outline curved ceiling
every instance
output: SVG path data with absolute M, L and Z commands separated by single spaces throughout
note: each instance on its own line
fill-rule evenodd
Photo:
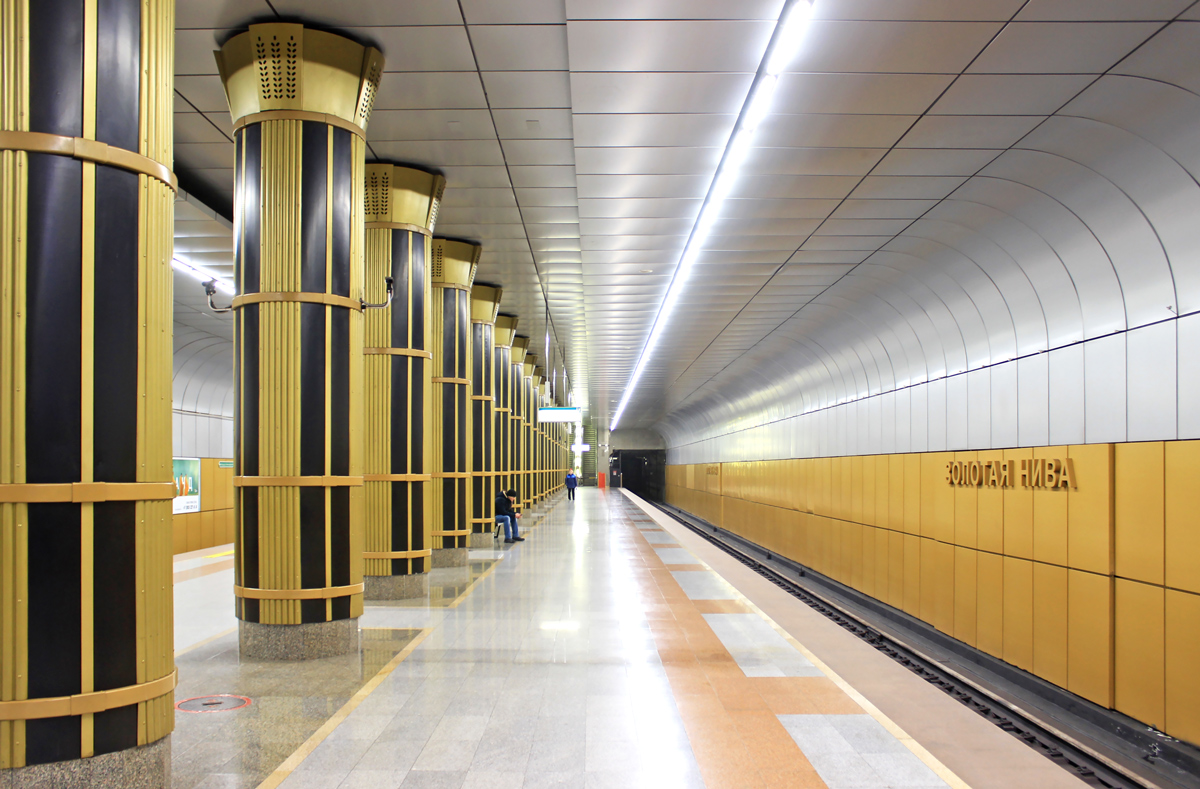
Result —
M 1200 300 L 1194 238 L 1200 125 L 1200 11 L 1192 0 L 814 0 L 814 19 L 799 55 L 782 76 L 772 108 L 622 421 L 622 427 L 658 427 L 677 443 L 1028 355 L 1185 314 Z M 180 175 L 219 204 L 231 190 L 232 130 L 210 52 L 219 38 L 253 20 L 306 19 L 379 43 L 389 63 L 368 134 L 373 155 L 443 170 L 449 181 L 438 231 L 484 243 L 480 278 L 506 288 L 501 310 L 520 314 L 523 332 L 550 339 L 594 417 L 609 419 L 643 345 L 762 56 L 784 0 L 713 3 L 694 0 L 557 0 L 322 3 L 315 0 L 252 0 L 236 5 L 178 0 L 176 154 Z M 182 334 L 176 346 L 189 370 L 209 370 L 204 343 Z M 177 376 L 176 401 L 215 406 L 223 398 Z

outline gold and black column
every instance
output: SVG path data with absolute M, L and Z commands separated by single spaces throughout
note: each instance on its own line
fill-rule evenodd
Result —
M 432 279 L 433 295 L 431 311 L 432 393 L 432 507 L 433 567 L 466 566 L 472 513 L 471 465 L 472 431 L 470 390 L 471 382 L 471 290 L 482 247 L 467 242 L 434 238 L 432 254 Z
M 139 786 L 169 786 L 175 671 L 173 658 L 171 377 L 173 208 L 172 137 L 174 3 L 166 0 L 7 0 L 0 9 L 0 305 L 0 785 L 93 786 L 114 773 L 139 775 Z
M 363 351 L 365 131 L 384 62 L 379 52 L 337 35 L 296 24 L 259 24 L 230 39 L 216 55 L 235 128 L 235 484 L 235 591 L 242 655 L 268 659 L 306 659 L 358 650 L 357 620 L 363 606 Z
M 365 311 L 364 406 L 365 600 L 423 597 L 428 591 L 428 572 L 432 550 L 430 476 L 432 454 L 430 321 L 431 297 L 431 238 L 445 185 L 443 176 L 389 164 L 370 164 L 366 166 L 365 237 L 366 302 L 386 302 L 385 278 L 391 277 L 395 287 L 389 307 Z
M 524 426 L 523 449 L 524 489 L 523 494 L 530 509 L 535 508 L 538 502 L 537 491 L 537 402 L 533 393 L 535 386 L 534 380 L 535 370 L 539 365 L 539 357 L 535 354 L 529 353 L 525 356 L 522 383 Z
M 513 342 L 518 321 L 518 316 L 499 314 L 496 319 L 494 337 L 494 394 L 495 468 L 497 476 L 496 491 L 514 489 L 512 473 L 512 366 L 511 359 Z
M 472 531 L 471 542 L 474 547 L 490 547 L 492 543 L 497 474 L 495 458 L 495 356 L 494 351 L 496 323 L 502 292 L 500 288 L 482 284 L 474 284 L 471 293 L 471 314 L 472 370 L 471 374 L 472 428 Z
M 528 482 L 525 449 L 526 440 L 524 418 L 526 410 L 524 365 L 530 343 L 530 337 L 515 334 L 510 354 L 511 386 L 511 409 L 510 474 L 513 489 L 518 493 L 514 507 L 519 513 L 527 508 Z

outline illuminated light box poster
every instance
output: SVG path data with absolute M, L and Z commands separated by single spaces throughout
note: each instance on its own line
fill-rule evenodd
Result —
M 173 500 L 173 514 L 200 512 L 200 458 L 173 458 L 173 477 L 176 490 L 176 494 Z

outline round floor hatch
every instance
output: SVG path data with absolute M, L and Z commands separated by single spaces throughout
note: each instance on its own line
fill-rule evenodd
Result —
M 251 700 L 246 697 L 228 694 L 218 694 L 191 698 L 178 702 L 175 706 L 177 710 L 196 713 L 229 711 L 242 708 L 251 704 Z

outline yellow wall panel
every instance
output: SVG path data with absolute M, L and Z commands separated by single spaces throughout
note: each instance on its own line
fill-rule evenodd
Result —
M 861 458 L 861 490 L 859 496 L 861 500 L 861 522 L 870 526 L 877 525 L 876 508 L 876 459 L 873 455 Z
M 1200 743 L 1200 672 L 1196 669 L 1200 656 L 1200 596 L 1169 589 L 1166 593 L 1165 626 L 1165 666 L 1166 730 L 1170 735 L 1196 744 Z
M 1003 489 L 984 486 L 977 490 L 977 547 L 982 550 L 1003 554 L 1004 498 Z M 1000 450 L 978 452 L 978 461 L 983 462 L 993 461 L 998 462 L 1003 460 L 1004 453 Z
M 961 546 L 973 548 L 977 547 L 978 512 L 979 488 L 964 485 L 951 487 L 954 503 L 954 544 Z M 979 452 L 955 452 L 954 459 L 958 462 L 977 461 Z
M 875 555 L 874 566 L 875 570 L 874 591 L 874 596 L 885 602 L 890 602 L 889 574 L 890 564 L 890 551 L 889 547 L 891 532 L 885 529 L 874 529 Z
M 1120 577 L 1161 585 L 1164 579 L 1164 442 L 1143 442 L 1115 445 L 1114 511 L 1115 572 Z
M 891 528 L 890 514 L 892 510 L 890 488 L 890 479 L 891 457 L 886 455 L 875 456 L 875 492 L 874 496 L 875 506 L 875 526 L 883 528 Z
M 1165 444 L 1165 536 L 1165 581 L 1167 586 L 1200 593 L 1200 441 L 1176 441 Z
M 860 546 L 861 566 L 860 587 L 864 594 L 877 597 L 875 584 L 876 574 L 875 564 L 876 552 L 876 541 L 875 534 L 877 530 L 873 527 L 864 525 L 860 530 L 861 537 Z
M 977 551 L 968 548 L 956 547 L 954 551 L 954 623 L 953 636 L 958 639 L 972 646 L 976 646 L 977 642 L 976 632 L 977 626 Z
M 845 519 L 843 512 L 843 475 L 847 465 L 848 458 L 838 457 L 829 460 L 830 466 L 829 495 L 826 516 L 841 520 Z M 846 481 L 848 486 L 848 478 Z
M 904 586 L 903 605 L 903 610 L 913 616 L 921 618 L 921 537 L 905 534 L 904 539 L 904 559 L 903 582 Z
M 1013 557 L 1004 557 L 1003 660 L 1026 670 L 1033 671 L 1033 562 Z
M 905 525 L 905 505 L 904 501 L 905 489 L 905 472 L 906 460 L 904 455 L 890 455 L 888 459 L 888 482 L 889 506 L 888 510 L 889 528 L 895 531 L 908 531 Z
M 202 526 L 200 517 L 200 513 L 188 513 L 184 516 L 186 524 L 185 526 L 187 535 L 187 552 L 198 550 L 205 546 L 203 542 Z
M 173 552 L 176 554 L 187 552 L 187 539 L 186 516 L 180 515 L 173 515 Z
M 917 535 L 921 534 L 921 454 L 909 454 L 904 456 L 904 493 L 903 497 L 904 511 L 903 531 L 909 534 Z
M 898 532 L 888 532 L 888 591 L 886 602 L 896 608 L 904 609 L 905 584 L 904 580 L 905 566 L 905 546 L 906 536 Z
M 1110 575 L 1113 565 L 1113 493 L 1114 450 L 1112 444 L 1074 445 L 1067 449 L 1073 464 L 1077 487 L 1068 492 L 1068 563 L 1070 567 Z
M 978 648 L 998 657 L 1004 657 L 1004 558 L 998 555 L 980 552 L 976 554 L 977 592 L 976 604 L 977 616 L 976 631 Z
M 1035 674 L 1057 685 L 1066 687 L 1068 674 L 1067 644 L 1068 640 L 1068 572 L 1065 567 L 1035 562 L 1033 566 L 1033 670 Z
M 934 614 L 933 625 L 943 632 L 952 635 L 954 631 L 955 619 L 955 604 L 954 600 L 955 584 L 955 547 L 949 543 L 935 542 L 934 547 L 935 562 L 934 567 Z
M 1117 710 L 1162 729 L 1165 725 L 1165 601 L 1163 588 L 1119 578 L 1115 582 L 1115 705 Z
M 1034 560 L 1038 561 L 1066 566 L 1068 550 L 1067 506 L 1068 492 L 1063 488 L 1045 489 L 1033 489 Z M 1066 458 L 1068 447 L 1038 447 L 1033 452 L 1035 458 L 1057 459 Z
M 946 452 L 920 454 L 921 462 L 921 536 L 949 543 L 954 541 L 954 489 L 946 480 L 946 464 L 954 460 L 954 453 Z
M 1033 557 L 1033 498 L 1031 489 L 1012 487 L 1004 490 L 1004 553 L 1008 556 L 1030 559 Z M 1004 459 L 1015 460 L 1019 469 L 1020 460 L 1032 458 L 1032 452 L 1028 449 L 1004 450 Z
M 1112 682 L 1113 594 L 1111 577 L 1071 569 L 1068 574 L 1067 689 L 1102 706 L 1112 707 Z
M 929 538 L 920 538 L 920 609 L 919 618 L 936 627 L 938 620 L 938 602 L 937 597 L 939 589 L 938 572 L 937 541 Z
M 863 508 L 863 456 L 854 456 L 849 459 L 849 493 L 845 510 L 845 518 L 859 523 L 864 523 Z

